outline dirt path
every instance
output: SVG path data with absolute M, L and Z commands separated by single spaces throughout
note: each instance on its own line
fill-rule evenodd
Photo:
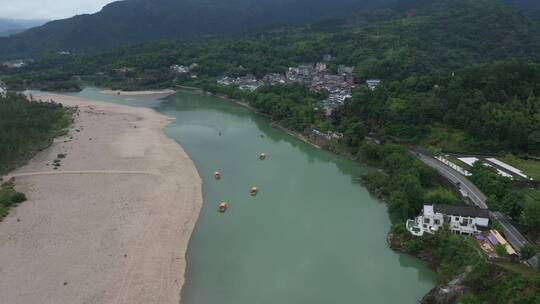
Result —
M 125 174 L 129 175 L 130 174 L 153 175 L 158 174 L 154 172 L 142 171 L 126 171 L 104 170 L 87 170 L 85 171 L 47 171 L 35 172 L 21 173 L 8 175 L 4 178 L 7 180 L 13 178 L 28 177 L 32 176 L 51 175 L 64 175 L 69 174 L 73 175 L 90 174 L 113 174 L 120 175 Z

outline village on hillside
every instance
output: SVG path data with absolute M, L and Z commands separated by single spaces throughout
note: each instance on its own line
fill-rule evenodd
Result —
M 335 109 L 344 104 L 345 100 L 352 97 L 352 91 L 356 86 L 354 76 L 354 67 L 350 67 L 345 65 L 338 65 L 337 74 L 331 74 L 328 70 L 326 62 L 319 62 L 315 64 L 305 64 L 294 67 L 289 67 L 285 74 L 273 73 L 265 75 L 261 80 L 252 75 L 248 75 L 234 78 L 226 76 L 220 77 L 217 81 L 218 84 L 224 86 L 237 86 L 240 90 L 253 91 L 262 86 L 288 85 L 297 84 L 303 85 L 314 91 L 318 92 L 326 90 L 329 94 L 327 99 L 323 100 L 317 105 L 317 109 L 321 109 L 325 111 L 326 115 L 330 116 Z M 381 82 L 380 80 L 367 80 L 366 84 L 370 90 L 374 90 Z
M 296 84 L 304 86 L 315 92 L 328 92 L 328 97 L 318 102 L 314 109 L 317 111 L 323 111 L 326 116 L 331 116 L 335 109 L 343 105 L 347 99 L 352 98 L 352 92 L 357 86 L 354 75 L 354 67 L 343 65 L 337 65 L 337 74 L 330 73 L 327 62 L 334 60 L 331 55 L 325 55 L 322 62 L 304 64 L 294 67 L 289 67 L 285 73 L 268 73 L 258 80 L 254 75 L 250 74 L 239 77 L 221 76 L 216 81 L 218 85 L 225 86 L 234 86 L 243 91 L 253 92 L 263 86 L 295 85 Z M 321 146 L 333 141 L 341 139 L 343 135 L 337 132 L 324 132 L 310 125 L 304 132 L 304 135 L 308 137 L 311 143 Z M 197 73 L 199 66 L 196 62 L 189 65 L 183 65 L 175 64 L 170 66 L 171 73 L 186 76 L 193 79 L 199 78 Z M 369 90 L 373 91 L 381 84 L 381 80 L 374 79 L 365 81 L 366 86 Z

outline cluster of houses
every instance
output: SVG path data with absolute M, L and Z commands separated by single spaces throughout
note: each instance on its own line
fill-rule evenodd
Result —
M 305 65 L 294 68 L 289 68 L 286 74 L 287 78 L 293 81 L 307 86 L 314 91 L 321 91 L 326 90 L 329 94 L 328 98 L 320 102 L 316 107 L 319 108 L 324 109 L 327 115 L 331 115 L 333 110 L 343 104 L 345 100 L 352 97 L 352 91 L 355 87 L 354 76 L 354 67 L 350 67 L 343 65 L 338 66 L 338 74 L 332 74 L 328 73 L 326 63 L 318 63 L 314 65 Z
M 354 75 L 353 77 L 354 68 L 341 65 L 338 68 L 338 74 L 332 74 L 328 73 L 326 62 L 320 62 L 315 64 L 306 64 L 295 67 L 290 67 L 285 74 L 273 73 L 268 74 L 259 80 L 252 75 L 234 78 L 224 76 L 217 80 L 217 83 L 224 86 L 233 85 L 237 86 L 243 90 L 255 91 L 258 87 L 265 85 L 273 86 L 278 85 L 299 84 L 304 85 L 315 91 L 327 90 L 330 94 L 332 100 L 344 100 L 351 97 L 351 92 L 354 87 Z
M 218 84 L 224 86 L 237 86 L 240 90 L 249 91 L 251 92 L 262 86 L 266 84 L 271 84 L 263 82 L 265 81 L 257 80 L 254 75 L 249 74 L 249 75 L 234 78 L 226 76 L 220 78 L 217 81 Z
M 5 98 L 7 95 L 7 88 L 5 84 L 6 83 L 4 83 L 0 81 L 0 98 Z
M 290 67 L 285 74 L 273 73 L 267 74 L 260 80 L 252 75 L 248 75 L 236 78 L 225 76 L 218 79 L 217 83 L 224 86 L 237 86 L 240 90 L 254 91 L 258 88 L 264 85 L 274 86 L 279 85 L 299 84 L 307 87 L 314 91 L 321 91 L 326 90 L 329 94 L 328 98 L 318 103 L 317 109 L 323 109 L 328 116 L 332 114 L 333 110 L 343 104 L 345 100 L 352 97 L 352 91 L 355 87 L 354 74 L 354 68 L 339 64 L 337 74 L 331 74 L 328 70 L 326 62 L 319 62 L 315 64 L 306 64 L 295 67 Z M 369 80 L 365 83 L 370 90 L 374 90 L 382 82 L 379 80 Z M 331 55 L 325 55 L 325 61 L 331 61 Z
M 11 69 L 16 69 L 21 68 L 27 65 L 27 63 L 26 61 L 21 59 L 16 59 L 18 60 L 14 60 L 6 61 L 2 62 L 2 66 L 4 66 Z
M 189 75 L 189 77 L 194 78 L 198 78 L 197 72 L 199 68 L 199 64 L 195 63 L 192 63 L 192 64 L 188 66 L 180 65 L 175 64 L 170 66 L 170 72 L 179 75 Z

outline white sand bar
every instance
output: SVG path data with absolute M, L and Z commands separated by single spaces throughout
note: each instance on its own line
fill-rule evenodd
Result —
M 184 281 L 186 249 L 202 205 L 201 180 L 192 161 L 177 143 L 164 134 L 163 129 L 169 122 L 168 118 L 152 110 L 104 103 L 67 96 L 47 94 L 35 98 L 51 99 L 69 106 L 80 106 L 80 112 L 69 135 L 55 141 L 54 145 L 38 155 L 27 165 L 14 172 L 17 189 L 27 194 L 30 200 L 13 209 L 0 225 L 0 303 L 19 304 L 49 303 L 60 304 L 91 303 L 131 304 L 154 303 L 176 304 L 180 302 L 180 294 Z M 59 153 L 67 154 L 58 170 L 53 170 L 52 163 Z
M 119 96 L 127 98 L 150 98 L 148 97 L 157 98 L 163 98 L 172 95 L 176 93 L 176 91 L 169 89 L 164 90 L 142 91 L 137 91 L 105 90 L 101 91 L 101 93 L 109 95 Z

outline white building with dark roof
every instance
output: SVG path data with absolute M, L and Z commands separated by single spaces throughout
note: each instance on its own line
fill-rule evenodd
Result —
M 179 74 L 185 74 L 189 73 L 190 70 L 189 67 L 188 67 L 181 65 L 174 64 L 173 66 L 172 64 L 170 68 L 171 72 Z
M 7 95 L 7 89 L 6 85 L 2 82 L 0 82 L 0 97 L 1 97 L 5 98 Z
M 374 79 L 370 79 L 372 80 L 367 80 L 366 83 L 369 90 L 373 91 L 380 85 L 382 81 L 380 80 Z
M 433 234 L 443 227 L 443 225 L 447 225 L 450 230 L 455 233 L 469 235 L 480 232 L 479 228 L 487 228 L 489 224 L 489 214 L 488 210 L 475 207 L 471 207 L 448 205 L 436 205 L 424 205 L 422 214 L 413 220 L 408 220 L 406 224 L 407 231 L 416 236 L 421 236 L 425 233 Z

